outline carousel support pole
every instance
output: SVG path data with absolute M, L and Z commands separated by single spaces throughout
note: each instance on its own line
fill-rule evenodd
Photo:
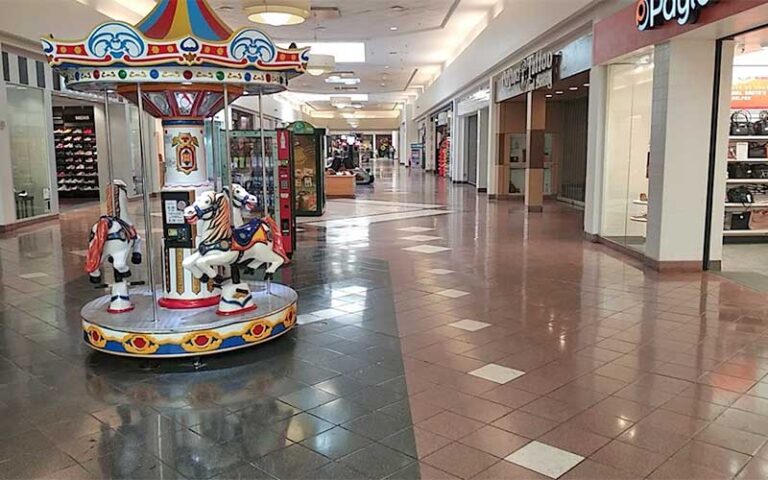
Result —
M 105 131 L 107 138 L 107 160 L 109 185 L 111 185 L 114 180 L 114 169 L 112 149 L 111 126 L 109 106 L 109 89 L 104 92 L 105 125 Z
M 222 187 L 226 187 L 228 193 L 230 208 L 230 220 L 233 227 L 234 225 L 234 209 L 235 207 L 233 199 L 232 184 L 231 146 L 231 119 L 229 101 L 228 85 L 224 84 L 224 103 L 225 125 L 225 153 L 224 158 L 226 162 L 226 168 L 223 172 L 226 176 L 222 182 Z
M 262 164 L 262 187 L 263 205 L 264 211 L 263 215 L 265 219 L 269 215 L 268 206 L 268 200 L 266 154 L 266 149 L 265 145 L 266 141 L 264 131 L 263 98 L 263 94 L 262 90 L 259 90 L 258 104 L 259 106 L 259 120 L 260 140 Z M 268 273 L 265 278 L 266 282 L 266 290 L 267 294 L 271 294 L 271 277 Z
M 152 300 L 153 321 L 158 322 L 157 307 L 157 293 L 155 287 L 155 279 L 153 267 L 154 260 L 153 253 L 154 254 L 151 221 L 151 208 L 149 190 L 149 184 L 150 184 L 147 166 L 145 146 L 145 135 L 143 98 L 141 82 L 137 86 L 138 123 L 140 140 L 139 144 L 140 148 L 140 161 L 143 183 L 143 196 L 146 244 L 147 248 L 147 262 L 148 282 Z

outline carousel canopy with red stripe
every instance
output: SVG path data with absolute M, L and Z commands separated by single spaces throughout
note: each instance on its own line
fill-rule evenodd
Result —
M 160 0 L 156 7 L 135 26 L 116 21 L 107 22 L 96 27 L 86 38 L 76 41 L 57 40 L 52 37 L 42 38 L 43 50 L 51 65 L 65 77 L 68 87 L 77 90 L 95 90 L 116 89 L 120 84 L 162 83 L 239 85 L 247 92 L 273 93 L 285 89 L 291 77 L 304 73 L 309 56 L 309 48 L 280 48 L 263 32 L 252 27 L 233 31 L 217 16 L 205 0 Z

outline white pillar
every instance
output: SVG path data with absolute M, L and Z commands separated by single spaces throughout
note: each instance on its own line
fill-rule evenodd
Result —
M 393 130 L 391 134 L 392 138 L 391 145 L 395 150 L 394 160 L 397 160 L 399 158 L 400 154 L 399 134 L 399 130 Z
M 601 233 L 602 212 L 603 206 L 604 158 L 606 110 L 606 104 L 608 92 L 607 87 L 607 66 L 596 66 L 591 69 L 590 76 L 587 151 L 587 160 L 585 186 L 584 231 L 589 235 L 597 235 Z
M 499 157 L 499 146 L 498 138 L 500 127 L 500 105 L 495 101 L 496 95 L 496 90 L 495 83 L 492 78 L 490 81 L 490 95 L 488 125 L 488 137 L 482 141 L 487 141 L 488 145 L 488 155 L 487 186 L 489 195 L 498 195 L 504 193 L 499 191 L 498 184 L 498 175 L 497 160 Z
M 487 139 L 489 135 L 489 108 L 483 108 L 478 113 L 478 153 L 477 166 L 478 170 L 477 175 L 477 188 L 481 191 L 487 191 L 488 185 L 488 174 L 492 160 L 489 154 L 489 143 Z
M 674 40 L 655 47 L 649 185 L 648 228 L 646 255 L 654 266 L 664 268 L 664 263 L 675 262 L 675 267 L 694 268 L 702 261 L 705 225 L 706 197 L 710 146 L 708 141 L 711 124 L 715 42 L 711 40 Z
M 15 222 L 15 200 L 13 192 L 13 181 L 10 145 L 10 131 L 8 123 L 8 103 L 5 83 L 0 81 L 0 225 L 8 225 Z

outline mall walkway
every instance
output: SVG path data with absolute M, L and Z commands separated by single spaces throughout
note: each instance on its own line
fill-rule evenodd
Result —
M 768 371 L 768 298 L 713 274 L 657 275 L 600 246 L 581 241 L 581 212 L 551 203 L 542 214 L 524 215 L 521 202 L 488 202 L 469 187 L 452 185 L 427 174 L 383 165 L 374 190 L 362 194 L 360 202 L 331 202 L 329 219 L 302 222 L 296 261 L 280 275 L 300 292 L 300 326 L 290 335 L 247 351 L 206 359 L 203 369 L 182 361 L 150 362 L 92 354 L 81 340 L 78 313 L 82 302 L 97 295 L 81 271 L 88 226 L 98 214 L 93 208 L 64 214 L 61 223 L 0 239 L 0 478 L 197 478 L 590 479 L 768 479 L 768 381 L 761 383 Z

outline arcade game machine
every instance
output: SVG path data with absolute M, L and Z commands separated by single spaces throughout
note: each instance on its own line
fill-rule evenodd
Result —
M 325 129 L 319 129 L 306 122 L 298 121 L 288 126 L 288 130 L 292 133 L 293 145 L 295 188 L 295 206 L 296 216 L 322 216 L 325 210 L 325 191 L 324 184 L 325 160 L 324 155 Z
M 241 185 L 258 200 L 254 212 L 261 216 L 264 211 L 264 197 L 267 202 L 266 211 L 281 227 L 286 253 L 291 257 L 296 247 L 295 214 L 292 200 L 294 196 L 293 183 L 293 157 L 291 149 L 290 132 L 284 129 L 264 131 L 264 149 L 266 160 L 262 158 L 261 131 L 230 131 L 230 159 L 232 182 Z M 222 141 L 217 143 L 221 146 L 227 145 L 222 138 L 227 132 L 221 131 Z

